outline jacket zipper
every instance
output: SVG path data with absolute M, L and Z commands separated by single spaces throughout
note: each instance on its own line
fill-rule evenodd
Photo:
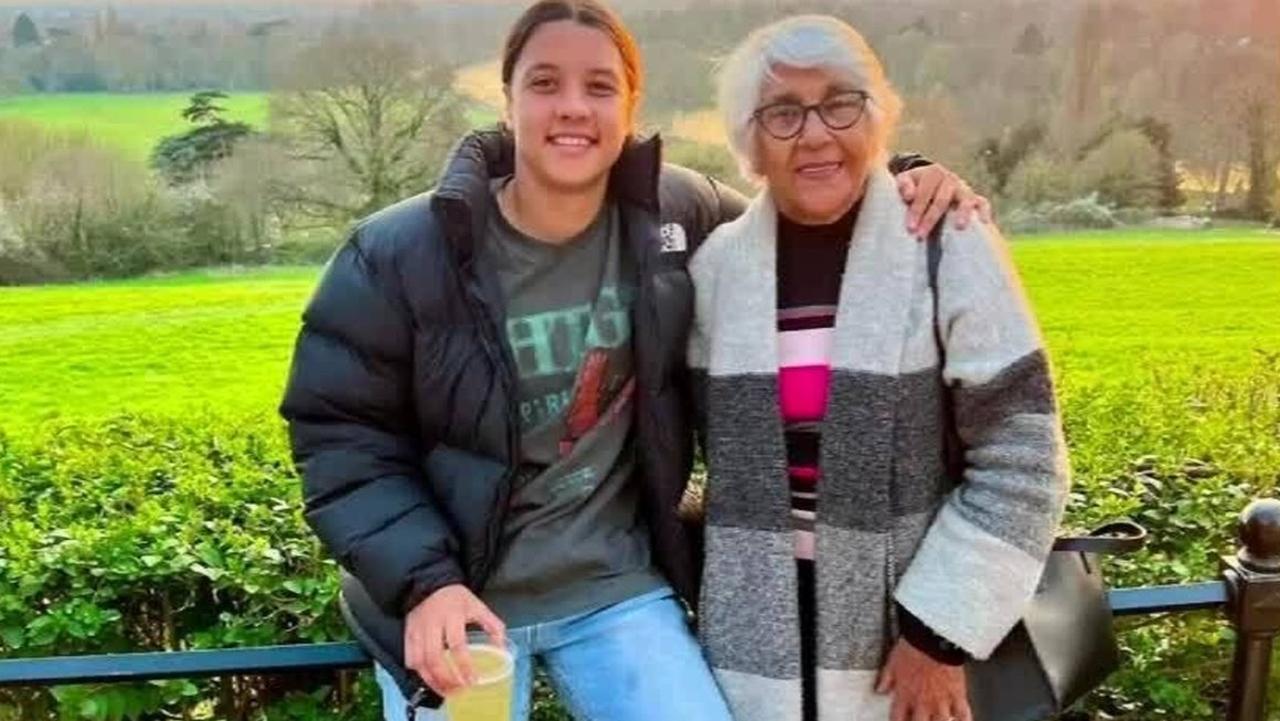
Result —
M 507 438 L 508 458 L 507 469 L 503 477 L 503 494 L 489 528 L 501 529 L 509 509 L 513 482 L 519 467 L 519 460 L 522 452 L 518 421 L 519 408 L 516 395 L 514 361 L 497 324 L 491 302 L 477 285 L 472 259 L 463 270 L 465 275 L 464 284 L 473 308 L 483 320 L 480 335 L 486 356 L 498 366 L 500 378 L 507 401 Z M 487 583 L 496 549 L 497 538 L 486 549 L 472 582 L 473 591 L 480 592 Z

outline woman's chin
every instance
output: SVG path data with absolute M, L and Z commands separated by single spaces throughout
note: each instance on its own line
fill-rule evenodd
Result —
M 845 193 L 837 195 L 830 195 L 826 197 L 801 200 L 793 205 L 794 211 L 788 215 L 794 214 L 797 222 L 812 224 L 823 224 L 836 221 L 846 212 L 853 202 L 852 194 Z

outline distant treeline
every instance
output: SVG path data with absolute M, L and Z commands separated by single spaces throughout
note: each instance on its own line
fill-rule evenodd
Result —
M 335 28 L 360 27 L 392 40 L 411 40 L 422 47 L 436 62 L 459 66 L 488 59 L 497 53 L 502 33 L 518 8 L 499 3 L 424 4 L 374 2 L 357 12 L 338 13 L 332 6 L 321 12 L 298 4 L 274 17 L 265 16 L 262 9 L 232 7 L 200 14 L 164 9 L 148 12 L 101 9 L 67 10 L 46 21 L 37 13 L 0 14 L 0 94 L 31 92 L 166 92 L 213 88 L 231 91 L 273 90 L 280 69 Z
M 1069 202 L 1096 190 L 1103 204 L 1176 210 L 1190 200 L 1193 210 L 1266 220 L 1280 207 L 1276 177 L 1280 154 L 1280 4 L 1273 0 L 1082 0 L 1068 4 L 1054 0 L 752 0 L 652 5 L 633 0 L 619 5 L 640 40 L 649 72 L 645 101 L 645 118 L 662 127 L 679 114 L 712 106 L 717 62 L 752 29 L 786 15 L 815 11 L 849 19 L 871 42 L 908 105 L 897 147 L 925 153 L 957 170 L 979 188 L 1018 207 Z M 377 0 L 356 10 L 301 8 L 277 17 L 230 8 L 209 15 L 99 11 L 68 15 L 13 15 L 6 47 L 0 47 L 0 93 L 42 91 L 278 90 L 303 60 L 335 32 L 359 34 L 386 44 L 412 47 L 424 68 L 454 68 L 496 57 L 505 30 L 522 5 L 510 2 L 426 4 L 397 0 Z
M 908 105 L 898 141 L 900 147 L 920 151 L 957 168 L 991 194 L 1012 196 L 1017 205 L 1067 200 L 1079 190 L 1066 181 L 1084 164 L 1103 173 L 1096 183 L 1108 202 L 1176 208 L 1182 204 L 1178 186 L 1193 189 L 1196 206 L 1217 212 L 1234 205 L 1242 216 L 1266 219 L 1278 205 L 1276 175 L 1280 152 L 1280 4 L 1273 0 L 1083 0 L 1071 3 L 1049 0 L 906 1 L 786 0 L 779 2 L 745 2 L 732 7 L 691 3 L 688 8 L 636 13 L 629 18 L 640 38 L 650 72 L 645 108 L 657 117 L 708 107 L 713 101 L 716 63 L 752 29 L 789 14 L 816 12 L 846 18 L 869 39 Z M 1089 160 L 1099 149 L 1114 150 L 1110 159 Z M 1107 198 L 1108 187 L 1127 186 Z M 1112 169 L 1133 178 L 1111 178 Z

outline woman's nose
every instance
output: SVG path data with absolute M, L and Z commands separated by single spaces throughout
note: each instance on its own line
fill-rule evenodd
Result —
M 582 91 L 570 88 L 564 91 L 559 99 L 557 106 L 557 115 L 563 119 L 573 119 L 585 117 L 589 112 L 589 107 Z
M 820 116 L 817 108 L 806 113 L 805 121 L 798 139 L 798 143 L 809 146 L 819 146 L 832 140 L 832 133 Z

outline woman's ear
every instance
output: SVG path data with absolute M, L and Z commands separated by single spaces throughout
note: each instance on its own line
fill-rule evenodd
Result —
M 504 84 L 503 89 L 504 103 L 499 116 L 499 124 L 510 130 L 513 126 L 511 111 L 512 98 L 510 84 Z
M 638 92 L 632 92 L 628 101 L 628 121 L 629 135 L 634 136 L 639 135 L 639 121 L 643 98 L 642 94 Z

